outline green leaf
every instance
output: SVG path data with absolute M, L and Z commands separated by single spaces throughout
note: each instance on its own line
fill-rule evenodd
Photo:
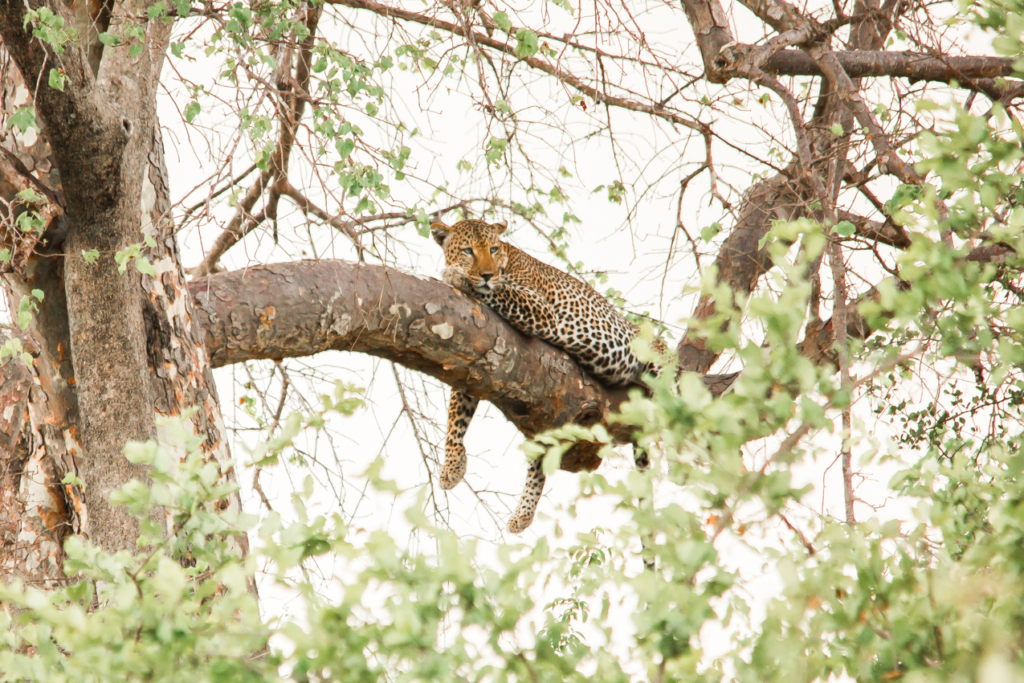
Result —
M 96 249 L 89 250 L 82 250 L 81 254 L 83 258 L 87 263 L 91 264 L 95 264 L 99 257 L 99 251 Z
M 9 117 L 7 125 L 7 129 L 16 128 L 23 133 L 30 128 L 34 128 L 39 129 L 35 119 L 35 111 L 33 106 L 24 106 L 17 109 L 16 112 Z
M 65 475 L 61 481 L 62 484 L 67 485 L 71 485 L 80 487 L 84 490 L 86 486 L 85 482 L 81 479 L 73 472 L 68 471 Z
M 842 221 L 834 225 L 831 232 L 844 238 L 848 238 L 854 235 L 856 231 L 855 225 L 849 221 Z
M 43 291 L 39 289 L 32 289 L 31 294 L 35 299 L 39 301 L 43 301 L 45 296 Z
M 351 138 L 344 138 L 336 143 L 336 148 L 342 160 L 347 159 L 351 154 L 355 147 L 355 141 Z
M 122 250 L 116 252 L 114 258 L 119 267 L 119 273 L 125 273 L 127 269 L 129 261 L 138 257 L 141 253 L 141 245 L 137 243 L 129 246 Z
M 34 318 L 34 315 L 32 311 L 26 308 L 27 309 L 20 310 L 17 315 L 17 323 L 21 330 L 25 330 L 32 322 Z
M 136 269 L 141 273 L 153 277 L 156 275 L 156 271 L 146 257 L 140 257 L 135 260 Z
M 29 210 L 21 213 L 17 218 L 15 222 L 22 232 L 26 233 L 35 232 L 42 234 L 45 228 L 45 223 L 37 211 Z
M 59 70 L 55 68 L 51 68 L 49 72 L 49 78 L 48 80 L 49 86 L 59 91 L 63 92 L 66 78 L 64 74 Z
M 357 216 L 364 212 L 374 213 L 373 208 L 374 205 L 368 197 L 364 195 L 360 199 L 360 200 L 355 208 L 354 212 Z
M 833 135 L 840 137 L 844 135 L 844 130 L 841 124 L 836 123 L 829 128 Z
M 536 54 L 538 50 L 538 37 L 536 33 L 523 27 L 516 32 L 516 37 L 518 42 L 514 53 L 521 58 L 527 58 Z
M 108 47 L 112 47 L 118 45 L 120 42 L 120 38 L 115 34 L 108 32 L 102 32 L 97 37 L 100 43 Z
M 46 201 L 42 196 L 37 193 L 33 187 L 29 187 L 17 193 L 17 198 L 27 203 L 45 203 Z
M 510 33 L 512 28 L 512 24 L 505 12 L 498 11 L 493 15 L 493 19 L 498 28 L 506 33 Z
M 187 104 L 184 111 L 184 115 L 187 123 L 191 123 L 201 111 L 201 106 L 197 101 L 193 100 Z
M 508 141 L 501 138 L 492 137 L 487 144 L 487 150 L 485 153 L 485 157 L 488 163 L 497 162 L 503 155 L 508 145 Z
M 701 229 L 701 239 L 706 242 L 710 242 L 713 238 L 721 232 L 722 226 L 717 221 Z
M 0 360 L 4 360 L 9 356 L 14 356 L 22 353 L 23 349 L 21 341 L 18 337 L 11 337 L 6 340 L 0 349 Z

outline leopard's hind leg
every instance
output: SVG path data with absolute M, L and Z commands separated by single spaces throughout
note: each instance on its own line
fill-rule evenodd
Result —
M 655 568 L 655 559 L 650 549 L 654 547 L 653 541 L 649 535 L 645 534 L 641 536 L 641 544 L 642 554 L 645 570 L 653 571 Z M 646 471 L 650 466 L 650 459 L 647 450 L 635 443 L 633 444 L 634 460 L 636 469 L 641 472 Z M 651 501 L 645 497 L 639 501 L 640 505 L 647 507 Z
M 508 525 L 510 533 L 519 534 L 530 526 L 534 518 L 538 503 L 543 491 L 546 479 L 542 466 L 543 457 L 539 457 L 530 463 L 526 483 L 519 504 Z
M 478 399 L 458 389 L 452 388 L 447 421 L 446 450 L 446 457 L 440 473 L 440 484 L 442 489 L 449 490 L 453 488 L 462 481 L 466 472 L 467 460 L 464 438 L 471 420 L 479 403 Z

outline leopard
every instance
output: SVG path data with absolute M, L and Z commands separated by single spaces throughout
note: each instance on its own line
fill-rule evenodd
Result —
M 500 238 L 509 227 L 506 221 L 492 223 L 469 218 L 451 226 L 438 222 L 430 224 L 431 236 L 443 248 L 445 263 L 443 278 L 446 283 L 476 301 L 488 307 L 524 334 L 544 340 L 568 353 L 585 372 L 610 388 L 638 384 L 645 374 L 657 375 L 661 370 L 658 364 L 641 360 L 631 346 L 640 330 L 607 299 L 586 283 L 566 272 L 545 263 Z M 439 477 L 441 489 L 450 490 L 463 480 L 468 466 L 464 438 L 480 401 L 459 388 L 452 388 L 448 409 L 445 458 Z M 532 524 L 546 481 L 541 457 L 530 462 L 526 483 L 517 508 L 508 524 L 509 532 L 520 534 Z M 654 351 L 665 353 L 665 342 L 656 338 L 651 345 Z M 636 464 L 641 468 L 646 467 L 646 455 L 637 451 Z

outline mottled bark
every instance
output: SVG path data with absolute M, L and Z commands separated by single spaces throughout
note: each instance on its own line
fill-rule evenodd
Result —
M 80 528 L 80 520 L 73 505 L 69 505 L 68 490 L 59 484 L 72 457 L 65 447 L 65 436 L 58 426 L 43 422 L 36 425 L 33 418 L 46 408 L 46 397 L 35 374 L 22 362 L 10 362 L 5 365 L 0 380 L 0 507 L 0 574 L 9 579 L 16 576 L 33 585 L 46 586 L 62 579 L 63 539 Z M 30 337 L 23 340 L 31 347 Z
M 68 535 L 83 531 L 88 521 L 85 497 L 80 487 L 61 483 L 67 473 L 81 475 L 77 464 L 82 456 L 79 407 L 69 346 L 69 332 L 61 260 L 48 242 L 45 252 L 30 259 L 24 277 L 14 273 L 5 277 L 5 286 L 15 307 L 36 288 L 46 293 L 38 311 L 22 338 L 25 346 L 35 358 L 31 369 L 19 360 L 12 360 L 5 367 L 17 376 L 24 374 L 30 379 L 29 391 L 15 409 L 22 417 L 19 433 L 10 432 L 10 437 L 22 441 L 23 452 L 8 451 L 0 446 L 0 466 L 7 470 L 3 484 L 4 512 L 8 515 L 0 557 L 0 567 L 33 582 L 65 580 L 61 566 L 63 541 Z M 53 229 L 49 234 L 56 238 L 61 232 Z
M 207 348 L 214 367 L 260 358 L 277 359 L 309 355 L 331 349 L 372 354 L 432 376 L 491 402 L 527 436 L 570 422 L 592 423 L 614 410 L 627 396 L 626 390 L 609 391 L 584 374 L 564 352 L 516 331 L 495 313 L 440 282 L 418 278 L 378 266 L 326 260 L 263 266 L 214 275 L 188 285 L 199 306 L 196 319 L 205 326 Z M 574 471 L 582 466 L 579 457 L 591 468 L 599 462 L 581 454 L 566 458 L 562 468 Z M 619 430 L 616 436 L 627 441 L 629 434 Z
M 80 439 L 77 384 L 71 359 L 69 327 L 63 276 L 63 230 L 57 225 L 47 232 L 41 248 L 26 262 L 24 270 L 6 275 L 5 286 L 15 306 L 35 288 L 46 294 L 24 336 L 26 347 L 35 358 L 31 368 L 18 361 L 8 362 L 0 371 L 0 408 L 7 417 L 0 425 L 0 568 L 6 577 L 16 576 L 37 583 L 63 579 L 61 546 L 66 535 L 86 530 L 88 514 L 94 507 L 77 486 L 60 484 L 66 473 L 91 476 L 80 464 L 87 460 Z M 136 294 L 141 296 L 148 383 L 156 415 L 175 416 L 194 405 L 201 408 L 191 416 L 194 432 L 207 438 L 201 447 L 231 474 L 232 463 L 211 369 L 203 344 L 203 328 L 192 324 L 192 307 L 167 213 L 169 202 L 161 140 L 154 135 L 141 195 L 142 234 L 154 238 L 158 246 L 145 250 L 156 271 L 156 277 L 143 276 Z M 120 453 L 114 467 L 124 467 L 122 478 L 145 476 L 143 468 L 129 468 Z M 246 539 L 240 538 L 240 553 L 247 550 Z M 236 495 L 228 504 L 236 507 L 241 503 Z M 134 536 L 126 548 L 134 547 Z
M 9 201 L 29 185 L 51 200 L 47 207 L 54 217 L 28 249 L 14 248 L 15 256 L 2 280 L 14 311 L 28 298 L 38 308 L 20 339 L 35 361 L 30 368 L 19 360 L 8 361 L 0 371 L 0 402 L 5 419 L 0 420 L 0 572 L 7 578 L 15 576 L 38 586 L 66 580 L 62 567 L 63 541 L 69 534 L 81 532 L 87 515 L 81 487 L 61 483 L 67 473 L 78 474 L 76 459 L 81 457 L 79 405 L 72 362 L 63 269 L 63 244 L 67 229 L 59 174 L 45 137 L 30 129 L 24 133 L 10 132 L 0 153 L 0 196 Z M 29 92 L 16 72 L 8 74 L 4 82 L 4 101 L 12 111 L 31 102 Z M 2 234 L 4 245 L 20 244 L 21 235 Z M 43 301 L 35 300 L 33 289 L 44 293 Z
M 142 302 L 150 394 L 155 415 L 178 418 L 186 409 L 198 408 L 190 417 L 193 433 L 204 438 L 201 448 L 206 456 L 219 462 L 226 478 L 235 479 L 234 467 L 211 366 L 204 344 L 204 328 L 196 322 L 193 298 L 187 286 L 174 231 L 175 226 L 169 215 L 170 207 L 167 172 L 159 126 L 155 126 L 141 198 L 143 222 L 141 233 L 154 240 L 155 246 L 143 251 L 155 270 L 154 275 L 141 275 Z M 234 510 L 240 512 L 241 499 L 235 493 L 225 504 Z M 248 551 L 247 538 L 237 537 L 238 551 L 243 554 Z
M 124 511 L 109 507 L 109 495 L 116 487 L 144 473 L 124 459 L 120 453 L 127 439 L 143 440 L 153 435 L 153 408 L 146 381 L 146 348 L 137 273 L 120 274 L 113 255 L 141 238 L 140 194 L 155 113 L 155 90 L 170 28 L 158 20 L 148 24 L 148 46 L 132 59 L 126 46 L 106 52 L 95 77 L 83 47 L 69 42 L 60 53 L 25 29 L 25 11 L 46 7 L 73 25 L 75 18 L 62 3 L 0 1 L 0 37 L 20 71 L 31 95 L 61 177 L 68 231 L 65 246 L 64 272 L 71 350 L 79 401 L 83 455 L 78 471 L 89 484 L 84 495 L 89 512 L 87 534 L 110 551 L 134 547 L 139 527 Z M 115 24 L 133 23 L 145 13 L 146 3 L 127 0 L 116 7 Z M 59 62 L 65 78 L 63 91 L 51 87 L 39 76 Z M 97 260 L 90 264 L 81 253 L 96 250 Z

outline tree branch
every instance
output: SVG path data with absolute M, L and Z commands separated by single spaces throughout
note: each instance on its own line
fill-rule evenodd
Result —
M 789 178 L 781 174 L 756 183 L 744 194 L 743 209 L 732 231 L 722 244 L 715 262 L 718 282 L 727 284 L 733 295 L 747 296 L 752 292 L 760 278 L 772 265 L 767 249 L 759 246 L 761 239 L 766 235 L 775 219 L 789 220 L 801 214 L 805 203 Z M 708 348 L 703 337 L 687 334 L 678 348 L 681 369 L 705 374 L 720 354 Z M 716 315 L 718 302 L 711 296 L 703 295 L 698 302 L 693 317 L 698 320 L 704 320 Z
M 515 54 L 514 45 L 494 38 L 484 33 L 472 32 L 471 38 L 476 44 L 491 48 L 526 64 L 532 68 L 547 74 L 584 95 L 599 103 L 650 115 L 694 130 L 703 131 L 707 126 L 658 104 L 648 104 L 608 94 L 599 89 L 589 85 L 570 72 L 560 69 L 544 60 L 536 57 L 520 57 Z M 384 17 L 390 17 L 424 25 L 464 37 L 469 38 L 471 32 L 459 25 L 433 17 L 386 5 L 370 0 L 328 0 L 329 4 L 341 5 L 357 9 L 368 10 Z
M 925 54 L 909 52 L 869 51 L 834 51 L 833 56 L 851 79 L 889 77 L 920 81 L 944 82 L 959 81 L 963 87 L 963 78 L 998 78 L 1014 76 L 1013 60 L 987 56 L 964 56 L 939 59 Z M 822 70 L 809 55 L 799 50 L 786 50 L 777 53 L 767 60 L 763 70 L 785 76 L 823 76 Z
M 263 266 L 214 275 L 188 284 L 198 306 L 196 317 L 206 330 L 206 348 L 214 367 L 251 360 L 305 356 L 331 349 L 366 353 L 398 363 L 464 389 L 496 405 L 527 437 L 565 423 L 586 420 L 612 412 L 628 397 L 625 390 L 608 390 L 584 374 L 564 352 L 516 331 L 498 315 L 439 281 L 421 279 L 381 266 L 326 260 Z M 620 427 L 616 437 L 627 441 L 630 433 Z M 562 469 L 573 469 L 574 463 L 567 459 Z
M 1000 88 L 992 79 L 1014 76 L 1013 60 L 989 56 L 966 56 L 937 58 L 922 53 L 869 50 L 833 51 L 836 62 L 851 79 L 888 77 L 905 78 L 911 81 L 958 82 L 963 87 L 979 87 L 991 92 L 1017 97 L 1021 91 L 1012 81 L 1008 87 Z M 701 51 L 707 80 L 714 83 L 725 83 L 731 79 L 744 76 L 737 69 L 758 46 L 737 43 L 732 35 L 727 18 L 719 0 L 680 0 Z M 781 76 L 822 76 L 823 71 L 813 58 L 802 50 L 784 50 L 773 55 L 761 66 L 764 71 Z M 780 33 L 793 29 L 804 19 L 787 4 L 752 0 L 744 4 Z M 965 83 L 964 79 L 973 79 L 975 83 Z

